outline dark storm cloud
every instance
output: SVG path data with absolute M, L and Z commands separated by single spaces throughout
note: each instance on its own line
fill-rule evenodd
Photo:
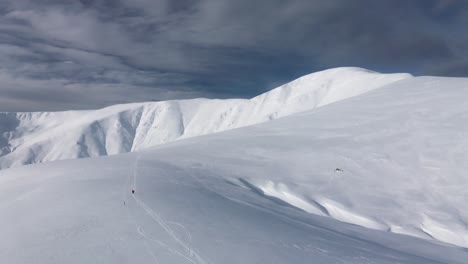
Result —
M 270 0 L 82 0 L 4 0 L 0 4 L 0 110 L 27 110 L 95 108 L 115 103 L 201 96 L 210 97 L 250 97 L 306 73 L 336 66 L 358 66 L 380 71 L 405 71 L 417 74 L 467 76 L 468 47 L 465 26 L 468 22 L 468 3 L 462 0 L 353 0 L 294 0 L 290 1 Z

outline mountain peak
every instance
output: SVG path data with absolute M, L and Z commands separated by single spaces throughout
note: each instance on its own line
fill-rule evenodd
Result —
M 382 74 L 359 68 L 342 67 L 309 74 L 249 100 L 245 99 L 229 99 L 225 100 L 195 99 L 116 105 L 97 110 L 83 111 L 18 113 L 0 113 L 0 168 L 5 168 L 34 163 L 64 159 L 82 158 L 123 153 L 142 149 L 185 138 L 193 137 L 261 123 L 300 112 L 306 111 L 368 92 L 397 81 L 411 77 L 407 74 Z

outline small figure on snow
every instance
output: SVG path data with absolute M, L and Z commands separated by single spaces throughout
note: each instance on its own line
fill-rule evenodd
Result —
M 340 173 L 344 172 L 341 168 L 337 168 L 336 167 L 335 172 Z
M 132 188 L 132 194 L 136 193 L 135 192 Z

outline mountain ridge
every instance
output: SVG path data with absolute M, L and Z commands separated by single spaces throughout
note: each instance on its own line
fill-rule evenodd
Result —
M 359 68 L 342 67 L 309 74 L 251 99 L 204 99 L 174 100 L 157 102 L 116 105 L 96 110 L 49 112 L 0 113 L 0 169 L 42 162 L 65 159 L 82 158 L 123 153 L 139 150 L 180 139 L 198 136 L 256 124 L 304 111 L 310 110 L 364 93 L 413 76 L 406 74 L 382 74 Z
M 276 263 L 308 263 L 312 259 L 318 263 L 362 263 L 465 264 L 468 254 L 467 172 L 468 142 L 468 105 L 464 102 L 468 95 L 468 79 L 431 77 L 417 77 L 398 82 L 349 99 L 268 122 L 222 132 L 189 138 L 126 154 L 34 164 L 0 171 L 0 231 L 5 237 L 0 243 L 0 255 L 15 263 L 90 263 L 126 263 L 128 259 L 142 263 L 154 263 L 153 255 L 161 263 Z M 103 124 L 95 124 L 87 129 L 97 129 Z

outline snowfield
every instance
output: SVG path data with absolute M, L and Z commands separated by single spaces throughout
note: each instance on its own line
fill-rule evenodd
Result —
M 6 113 L 2 115 L 3 153 L 0 177 L 0 258 L 9 263 L 414 263 L 468 263 L 468 136 L 468 78 L 413 77 L 404 74 L 384 75 L 353 68 L 339 68 L 309 75 L 251 100 L 209 100 L 203 99 L 117 106 L 94 111 L 47 113 Z M 26 166 L 19 165 L 62 159 L 131 152 L 119 155 L 49 162 Z

